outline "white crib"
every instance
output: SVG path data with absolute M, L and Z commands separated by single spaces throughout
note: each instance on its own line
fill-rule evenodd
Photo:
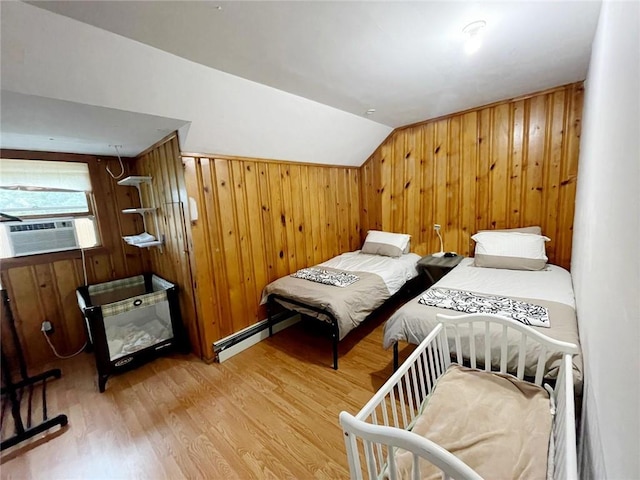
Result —
M 449 451 L 425 437 L 412 432 L 413 426 L 422 414 L 424 401 L 435 389 L 437 379 L 441 377 L 453 363 L 462 364 L 462 351 L 468 366 L 489 372 L 512 373 L 519 379 L 542 386 L 547 348 L 561 349 L 564 356 L 554 388 L 546 387 L 550 394 L 550 410 L 556 410 L 551 427 L 546 473 L 548 477 L 560 479 L 577 479 L 577 470 L 572 356 L 579 351 L 575 345 L 551 339 L 516 321 L 494 315 L 473 315 L 453 316 L 438 315 L 438 325 L 362 409 L 355 417 L 344 411 L 340 413 L 340 423 L 344 432 L 351 479 L 409 478 L 416 480 L 423 478 L 425 461 L 445 479 L 482 479 L 476 471 Z M 530 342 L 540 343 L 540 354 L 534 379 L 524 379 L 526 345 Z M 496 338 L 495 329 L 501 329 L 500 358 L 493 358 L 491 362 L 485 362 L 484 358 L 491 358 L 491 337 Z M 518 365 L 516 372 L 507 372 L 507 357 L 517 347 Z M 408 476 L 406 468 L 399 474 L 397 457 L 400 453 L 411 458 Z M 518 347 L 508 346 L 507 337 L 513 334 L 512 329 L 521 335 Z M 457 422 L 454 404 L 451 414 L 446 416 L 446 421 Z M 464 420 L 469 423 L 468 415 Z

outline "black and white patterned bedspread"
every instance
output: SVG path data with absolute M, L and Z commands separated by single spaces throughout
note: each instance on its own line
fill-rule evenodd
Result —
M 508 317 L 527 325 L 541 327 L 550 327 L 548 308 L 507 297 L 473 293 L 459 290 L 439 288 L 430 288 L 417 300 L 420 304 L 467 313 L 487 313 L 500 315 Z
M 290 276 L 303 279 L 319 283 L 341 287 L 346 287 L 359 280 L 358 276 L 347 272 L 333 271 L 315 267 L 312 267 L 299 270 Z

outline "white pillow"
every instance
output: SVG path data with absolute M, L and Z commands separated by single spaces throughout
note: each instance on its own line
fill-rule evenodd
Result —
M 540 270 L 544 269 L 548 260 L 545 251 L 545 242 L 551 240 L 547 237 L 529 233 L 511 232 L 481 231 L 471 237 L 476 243 L 474 259 L 474 265 L 479 267 L 498 268 L 518 270 Z
M 371 230 L 369 230 L 361 251 L 364 253 L 395 257 L 399 257 L 404 253 L 409 253 L 410 235 Z
M 538 235 L 542 235 L 542 231 L 540 226 L 531 226 L 527 227 L 523 227 L 507 229 L 483 230 L 480 229 L 478 233 L 483 232 L 489 232 L 522 233 L 529 233 Z

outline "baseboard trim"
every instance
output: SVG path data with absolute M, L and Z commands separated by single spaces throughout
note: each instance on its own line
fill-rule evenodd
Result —
M 213 344 L 213 349 L 216 360 L 221 363 L 252 346 L 269 337 L 268 322 L 266 319 L 243 330 L 218 341 Z M 273 326 L 273 333 L 277 333 L 301 320 L 299 313 L 278 321 Z

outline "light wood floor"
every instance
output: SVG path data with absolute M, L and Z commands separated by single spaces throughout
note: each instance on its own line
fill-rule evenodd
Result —
M 391 374 L 392 352 L 381 349 L 384 314 L 368 321 L 346 337 L 340 345 L 339 371 L 332 370 L 330 341 L 307 322 L 294 325 L 223 363 L 207 365 L 192 356 L 173 356 L 159 359 L 133 371 L 109 378 L 106 393 L 98 394 L 92 355 L 86 354 L 56 364 L 63 372 L 62 378 L 51 382 L 47 388 L 50 417 L 64 412 L 69 418 L 69 425 L 2 452 L 0 474 L 2 479 L 112 479 L 129 478 L 286 479 L 332 479 L 349 477 L 338 413 L 342 410 L 356 413 Z M 413 347 L 408 346 L 400 352 L 404 358 Z

